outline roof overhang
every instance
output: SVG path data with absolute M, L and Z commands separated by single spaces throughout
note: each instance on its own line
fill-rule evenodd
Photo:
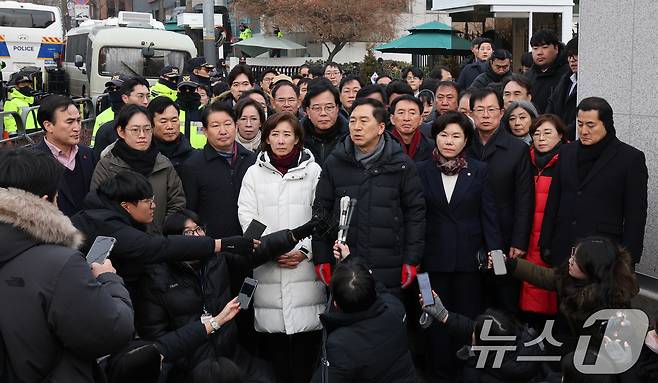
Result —
M 539 12 L 539 10 L 535 11 L 534 9 L 540 9 L 545 12 L 558 7 L 574 7 L 574 0 L 550 0 L 544 1 L 522 0 L 434 0 L 433 6 L 432 10 L 438 11 L 442 11 L 450 13 L 459 13 L 476 11 L 476 7 L 488 7 L 491 12 L 513 12 L 517 11 L 522 12 Z

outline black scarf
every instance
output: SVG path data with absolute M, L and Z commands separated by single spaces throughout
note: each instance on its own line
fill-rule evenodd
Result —
M 542 171 L 555 155 L 559 152 L 562 143 L 560 140 L 554 148 L 549 151 L 545 153 L 541 153 L 535 148 L 533 148 L 534 153 L 535 157 L 535 166 L 538 170 Z
M 578 178 L 580 182 L 585 179 L 593 167 L 604 151 L 616 137 L 613 133 L 608 132 L 604 138 L 596 144 L 590 145 L 582 145 L 581 141 L 578 142 L 577 153 L 577 162 Z
M 171 89 L 174 89 L 174 91 L 177 87 L 177 82 L 173 81 L 171 81 L 168 79 L 161 78 L 157 81 Z
M 157 146 L 152 143 L 150 147 L 145 151 L 139 151 L 128 146 L 122 138 L 119 138 L 116 142 L 112 150 L 112 153 L 119 158 L 123 160 L 135 171 L 147 177 L 152 173 L 157 156 L 159 152 Z
M 199 93 L 193 92 L 178 92 L 177 101 L 178 105 L 184 110 L 188 111 L 193 110 L 198 110 L 201 104 L 201 97 Z
M 160 153 L 167 157 L 171 159 L 176 152 L 181 141 L 180 135 L 176 140 L 170 142 L 166 141 L 159 140 L 154 138 L 153 140 L 158 149 Z

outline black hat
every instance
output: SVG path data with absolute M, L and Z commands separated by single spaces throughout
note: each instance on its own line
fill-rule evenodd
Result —
M 201 67 L 214 68 L 214 65 L 211 64 L 206 61 L 205 57 L 201 56 L 191 59 L 188 63 L 190 70 Z
M 17 76 L 15 80 L 15 84 L 18 85 L 19 83 L 26 82 L 32 83 L 32 81 L 28 75 L 23 74 L 18 76 Z
M 130 79 L 130 77 L 123 74 L 118 73 L 114 73 L 111 78 L 110 80 L 105 83 L 105 87 L 108 87 L 113 85 L 117 87 L 120 87 L 123 83 L 129 79 Z
M 178 83 L 176 88 L 180 90 L 183 87 L 191 87 L 195 89 L 199 86 L 199 84 L 191 80 L 190 76 L 189 75 L 186 75 L 182 76 L 180 81 Z
M 178 67 L 174 66 L 165 66 L 160 70 L 159 75 L 161 77 L 179 77 L 180 75 L 180 71 Z

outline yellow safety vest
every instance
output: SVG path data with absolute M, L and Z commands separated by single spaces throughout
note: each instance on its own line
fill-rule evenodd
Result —
M 188 138 L 190 143 L 193 148 L 198 149 L 202 149 L 206 145 L 207 139 L 203 131 L 203 127 L 201 121 L 190 121 L 190 132 Z M 180 110 L 179 114 L 179 118 L 180 128 L 181 133 L 185 134 L 185 125 L 186 113 L 184 110 Z
M 8 112 L 11 111 L 16 112 L 20 115 L 22 115 L 22 109 L 33 106 L 34 102 L 34 97 L 29 97 L 24 95 L 15 88 L 12 88 L 8 94 L 8 99 L 4 104 L 3 109 Z M 4 131 L 8 134 L 13 134 L 17 132 L 17 125 L 14 117 L 10 115 L 6 115 L 4 118 Z M 27 119 L 25 123 L 25 130 L 37 129 L 39 126 L 36 121 L 35 114 L 36 116 L 36 111 L 32 111 L 27 115 Z
M 108 107 L 96 117 L 92 133 L 91 141 L 90 146 L 93 147 L 95 143 L 95 137 L 100 126 L 109 121 L 114 120 L 114 113 L 111 107 Z

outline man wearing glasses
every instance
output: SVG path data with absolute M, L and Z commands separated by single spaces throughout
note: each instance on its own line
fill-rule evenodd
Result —
M 499 127 L 503 112 L 503 100 L 492 88 L 473 89 L 470 100 L 470 104 L 477 134 L 466 153 L 468 157 L 487 163 L 489 180 L 494 192 L 500 228 L 503 238 L 503 248 L 509 257 L 514 258 L 525 255 L 528 247 L 534 204 L 533 178 L 527 145 Z M 519 283 L 511 278 L 491 276 L 484 281 L 487 291 L 492 292 L 485 296 L 485 307 L 498 307 L 513 313 L 518 313 Z
M 142 77 L 132 77 L 123 82 L 119 90 L 124 106 L 131 104 L 147 107 L 150 100 L 150 96 L 149 83 Z M 102 124 L 96 135 L 94 147 L 94 154 L 100 159 L 104 150 L 119 138 L 116 132 L 116 119 Z M 117 116 L 121 109 L 116 112 Z
M 548 114 L 554 114 L 560 117 L 567 127 L 567 139 L 573 142 L 576 138 L 576 117 L 577 95 L 578 67 L 578 37 L 576 36 L 566 44 L 566 52 L 569 66 L 571 71 L 564 74 L 560 81 L 553 91 L 548 101 L 546 112 Z
M 338 89 L 343 76 L 343 72 L 341 66 L 334 62 L 327 62 L 323 70 L 324 78 L 328 79 L 335 88 Z
M 339 141 L 347 134 L 348 126 L 347 120 L 339 115 L 338 106 L 340 102 L 338 91 L 328 80 L 324 79 L 309 85 L 307 93 L 303 101 L 303 107 L 306 113 L 306 117 L 301 122 L 304 129 L 304 147 L 309 149 L 313 154 L 316 162 L 321 166 Z

